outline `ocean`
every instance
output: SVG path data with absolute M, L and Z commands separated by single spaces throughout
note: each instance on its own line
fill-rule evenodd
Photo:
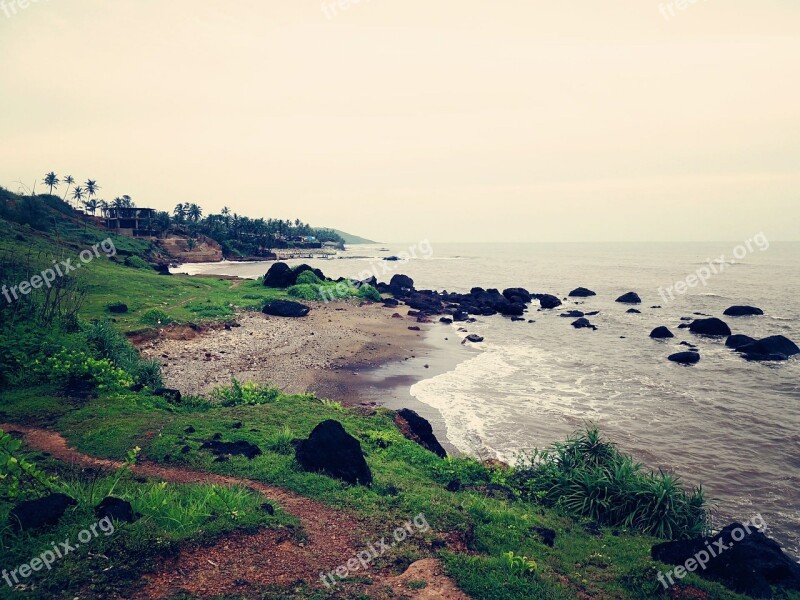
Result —
M 540 312 L 535 300 L 522 323 L 498 316 L 481 318 L 466 328 L 486 338 L 482 344 L 456 348 L 459 358 L 444 369 L 433 369 L 430 377 L 414 383 L 409 392 L 419 410 L 458 451 L 513 462 L 519 451 L 544 447 L 571 434 L 587 422 L 594 422 L 623 450 L 651 468 L 674 471 L 686 484 L 701 485 L 715 504 L 713 514 L 716 527 L 760 514 L 769 525 L 769 533 L 794 555 L 800 557 L 800 355 L 782 363 L 749 363 L 724 346 L 724 341 L 696 336 L 677 326 L 698 313 L 723 318 L 734 332 L 757 337 L 781 334 L 800 344 L 800 243 L 768 242 L 764 236 L 750 241 L 709 243 L 583 244 L 398 244 L 351 246 L 341 259 L 306 261 L 333 278 L 375 272 L 385 282 L 396 272 L 413 277 L 417 288 L 467 292 L 473 287 L 519 287 L 564 298 L 579 285 L 594 290 L 598 296 L 565 300 L 561 308 Z M 181 271 L 259 277 L 268 269 L 270 263 L 220 263 L 182 266 Z M 702 359 L 696 366 L 685 367 L 667 361 L 668 355 L 685 349 L 682 340 L 698 345 Z M 572 310 L 601 312 L 589 318 L 598 330 L 575 330 L 561 312 Z M 765 316 L 732 318 L 721 316 L 726 307 L 740 303 L 762 308 Z M 640 314 L 626 313 L 630 306 L 614 302 L 617 297 L 632 290 L 641 296 Z M 461 340 L 457 325 L 433 327 L 437 339 Z M 677 337 L 662 341 L 649 339 L 651 329 L 667 325 Z M 404 252 L 416 257 L 404 262 L 388 262 L 382 258 Z

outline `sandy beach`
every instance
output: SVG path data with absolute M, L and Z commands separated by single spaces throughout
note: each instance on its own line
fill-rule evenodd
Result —
M 214 326 L 196 330 L 184 326 L 164 328 L 156 339 L 136 340 L 144 356 L 161 361 L 166 385 L 185 394 L 206 395 L 216 387 L 229 384 L 232 378 L 272 385 L 289 393 L 313 392 L 320 396 L 351 404 L 376 401 L 357 379 L 360 374 L 389 363 L 417 359 L 431 352 L 431 348 L 425 341 L 424 328 L 434 326 L 416 323 L 416 319 L 405 315 L 407 307 L 400 307 L 401 318 L 392 317 L 398 311 L 379 304 L 363 304 L 354 301 L 326 304 L 309 302 L 313 309 L 307 317 L 298 319 L 272 317 L 259 313 L 240 313 L 232 326 Z M 421 331 L 409 330 L 409 327 L 421 327 Z

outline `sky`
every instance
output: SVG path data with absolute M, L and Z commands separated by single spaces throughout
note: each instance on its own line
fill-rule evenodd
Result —
M 138 205 L 170 210 L 179 202 L 198 203 L 208 214 L 226 207 L 250 217 L 299 218 L 314 225 L 334 227 L 380 241 L 495 242 L 582 241 L 741 241 L 762 231 L 771 240 L 800 240 L 800 3 L 795 0 L 613 0 L 227 0 L 0 0 L 0 184 L 14 191 L 40 180 L 47 171 L 100 182 L 102 199 L 129 194 Z

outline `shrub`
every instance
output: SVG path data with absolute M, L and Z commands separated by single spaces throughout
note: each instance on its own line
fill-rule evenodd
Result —
M 310 285 L 319 286 L 324 283 L 314 272 L 310 271 L 304 271 L 296 278 L 296 283 L 300 285 L 306 284 Z
M 378 302 L 382 299 L 381 295 L 376 288 L 369 284 L 363 284 L 358 290 L 357 297 L 367 300 Z
M 630 457 L 619 452 L 614 445 L 604 440 L 596 427 L 590 426 L 563 443 L 556 443 L 548 449 L 523 458 L 508 480 L 527 500 L 542 500 L 547 505 L 559 507 L 574 515 L 588 518 L 609 526 L 620 526 L 638 530 L 661 538 L 676 539 L 699 536 L 707 533 L 709 528 L 705 497 L 702 488 L 684 489 L 678 477 L 660 471 L 656 473 L 647 471 Z
M 125 258 L 124 263 L 126 266 L 138 269 L 145 269 L 152 270 L 151 265 L 138 256 L 133 255 Z
M 293 443 L 295 436 L 292 431 L 287 425 L 282 430 L 277 433 L 270 436 L 266 441 L 265 448 L 272 452 L 283 455 L 292 455 L 294 452 L 294 447 Z
M 118 331 L 107 321 L 93 323 L 86 331 L 86 339 L 89 344 L 98 354 L 102 358 L 107 358 L 116 366 L 126 371 L 133 378 L 136 383 L 152 388 L 163 387 L 163 379 L 160 363 L 156 360 L 143 360 L 137 349 Z
M 101 389 L 119 390 L 130 386 L 134 383 L 130 375 L 122 369 L 118 368 L 108 359 L 96 359 L 83 352 L 64 349 L 43 362 L 35 361 L 34 365 L 39 370 L 51 381 L 56 383 L 67 389 L 80 389 L 85 383 Z
M 233 378 L 230 386 L 220 387 L 214 389 L 211 393 L 211 397 L 223 406 L 254 405 L 270 403 L 278 400 L 280 396 L 280 391 L 276 389 L 250 382 L 242 384 L 235 378 Z
M 292 297 L 312 301 L 319 301 L 321 299 L 318 287 L 310 284 L 300 284 L 292 286 L 287 290 L 287 294 Z
M 146 311 L 140 318 L 141 323 L 154 326 L 161 326 L 168 325 L 174 322 L 172 318 L 167 313 L 160 309 L 153 308 Z

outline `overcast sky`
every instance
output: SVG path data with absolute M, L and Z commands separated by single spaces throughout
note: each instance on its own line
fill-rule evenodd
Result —
M 796 0 L 699 0 L 683 9 L 653 0 L 362 0 L 342 10 L 336 0 L 27 0 L 3 0 L 0 6 L 0 184 L 16 191 L 20 180 L 29 185 L 48 171 L 99 180 L 105 200 L 128 193 L 139 205 L 171 210 L 177 202 L 194 202 L 215 213 L 224 206 L 252 217 L 297 218 L 383 241 L 627 241 L 744 240 L 763 230 L 770 240 L 800 240 L 800 3 Z

